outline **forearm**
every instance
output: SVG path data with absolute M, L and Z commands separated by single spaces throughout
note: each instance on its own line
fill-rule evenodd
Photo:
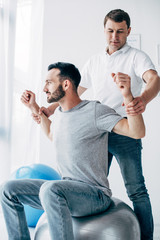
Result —
M 45 114 L 42 113 L 40 116 L 41 120 L 41 124 L 40 124 L 43 131 L 48 138 L 52 141 L 52 137 L 50 129 L 51 121 L 51 120 L 46 117 Z
M 77 91 L 79 96 L 80 96 L 88 89 L 80 86 L 79 86 Z
M 113 131 L 119 134 L 127 136 L 133 138 L 138 139 L 144 137 L 145 133 L 145 128 L 142 115 L 134 115 L 136 116 L 129 115 L 127 112 L 127 119 L 123 119 L 118 122 L 113 129 Z M 130 78 L 128 75 L 121 73 L 114 74 L 113 72 L 112 76 L 117 85 L 121 92 L 123 97 L 123 102 L 126 107 L 131 104 L 134 100 L 133 96 L 131 92 L 130 83 Z
M 33 113 L 38 115 L 39 113 L 40 106 L 39 108 L 39 106 L 36 102 L 29 107 L 29 108 L 31 111 Z
M 160 90 L 160 78 L 157 74 L 157 73 L 152 71 L 152 76 L 150 73 L 149 77 L 150 78 L 146 80 L 147 84 L 146 82 L 146 86 L 143 93 L 141 95 L 142 98 L 146 105 L 147 104 L 152 100 L 152 99 L 156 97 Z
M 128 126 L 128 132 L 130 137 L 138 139 L 144 137 L 145 135 L 145 128 L 144 121 L 142 115 L 143 114 L 136 115 L 134 116 L 127 114 Z M 134 99 L 132 95 L 132 93 L 128 98 L 124 98 L 124 101 L 125 105 L 129 104 Z
M 128 126 L 129 137 L 137 139 L 143 138 L 145 135 L 145 128 L 144 121 L 142 115 L 143 114 L 139 114 L 139 115 L 132 116 L 128 115 L 127 114 Z
M 55 110 L 59 105 L 57 102 L 52 104 L 48 107 L 49 112 L 49 116 L 50 115 L 54 114 Z
M 31 112 L 37 115 L 41 118 L 41 127 L 43 131 L 50 140 L 52 140 L 51 134 L 50 132 L 50 128 L 51 122 L 46 115 L 42 113 L 40 114 L 39 115 L 39 110 L 40 108 L 37 103 L 33 103 L 35 104 L 31 104 L 33 105 L 31 106 L 30 107 Z

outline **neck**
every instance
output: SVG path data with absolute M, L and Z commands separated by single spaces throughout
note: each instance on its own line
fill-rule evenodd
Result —
M 70 95 L 72 96 L 67 96 L 67 95 L 62 99 L 59 101 L 59 105 L 60 105 L 63 111 L 67 111 L 71 109 L 76 106 L 82 101 L 76 93 L 74 94 Z
M 111 55 L 115 52 L 121 49 L 126 43 L 124 45 L 117 49 L 118 48 L 111 48 L 109 45 L 106 49 L 106 52 L 110 55 Z

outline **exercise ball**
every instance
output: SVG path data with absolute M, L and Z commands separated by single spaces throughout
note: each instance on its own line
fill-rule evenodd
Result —
M 59 180 L 61 179 L 58 173 L 52 168 L 46 165 L 42 164 L 31 164 L 33 165 L 25 166 L 21 167 L 14 172 L 13 173 L 11 176 L 11 179 L 36 179 L 53 180 Z M 24 205 L 24 208 L 26 216 L 27 223 L 29 227 L 35 227 L 40 217 L 43 213 L 44 211 L 42 210 L 33 208 L 27 205 Z
M 113 197 L 111 204 L 108 210 L 102 213 L 96 215 L 84 217 L 72 217 L 73 228 L 74 234 L 74 239 L 77 240 L 140 240 L 140 229 L 138 221 L 132 209 L 126 204 L 120 200 Z M 45 240 L 43 239 L 51 240 L 49 233 L 47 220 L 45 212 L 40 218 L 35 229 L 35 235 L 34 240 Z

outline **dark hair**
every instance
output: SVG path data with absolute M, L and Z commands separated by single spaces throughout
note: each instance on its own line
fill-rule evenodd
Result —
M 60 70 L 59 77 L 61 78 L 59 79 L 61 82 L 65 80 L 65 79 L 69 79 L 70 80 L 72 84 L 74 89 L 77 90 L 77 88 L 80 82 L 81 78 L 80 72 L 79 71 L 73 64 L 69 63 L 61 62 L 56 62 L 58 63 L 50 64 L 48 67 L 48 71 L 54 68 L 56 68 Z
M 126 21 L 127 26 L 129 29 L 130 25 L 130 18 L 127 12 L 124 11 L 120 9 L 116 9 L 111 11 L 105 16 L 104 21 L 104 27 L 105 27 L 107 20 L 110 19 L 116 22 L 119 22 Z

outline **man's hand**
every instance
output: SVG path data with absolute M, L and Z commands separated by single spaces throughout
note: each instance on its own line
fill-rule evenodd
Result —
M 41 122 L 41 119 L 39 115 L 34 113 L 31 114 L 31 115 L 34 121 L 38 124 L 42 123 Z
M 21 99 L 22 103 L 26 106 L 30 108 L 31 107 L 36 103 L 35 100 L 35 94 L 32 92 L 27 90 L 22 94 Z
M 39 111 L 39 107 L 36 102 L 35 99 L 35 94 L 32 92 L 28 90 L 27 90 L 22 94 L 21 99 L 22 103 L 27 107 L 34 113 L 37 114 Z
M 137 97 L 135 98 L 134 99 L 134 100 L 126 106 L 126 113 L 130 115 L 134 116 L 138 114 L 142 114 L 145 110 L 146 108 L 146 104 L 144 100 L 143 101 L 142 97 Z
M 42 106 L 39 111 L 40 115 L 42 112 L 48 117 L 49 117 L 53 114 L 49 107 L 47 108 L 46 108 Z
M 124 99 L 124 104 L 126 105 L 130 103 L 133 99 L 133 94 L 132 96 L 130 85 L 131 85 L 130 82 L 130 77 L 126 74 L 124 74 L 119 72 L 116 74 L 112 73 L 111 75 L 112 75 L 114 81 L 117 85 L 121 92 Z
M 41 107 L 39 110 L 39 111 L 40 116 L 43 112 L 45 116 L 49 118 L 52 114 L 54 114 L 55 109 L 60 105 L 56 103 L 53 103 L 53 104 L 48 107 L 49 108 Z M 34 121 L 38 123 L 39 125 L 41 122 L 41 121 L 40 117 L 37 116 L 39 115 L 35 116 L 32 115 Z
M 43 112 L 47 118 L 51 115 L 52 115 L 52 114 L 49 109 L 50 108 L 41 107 L 39 110 L 39 114 L 36 114 L 32 113 L 32 117 L 34 121 L 38 124 L 42 123 L 41 122 L 41 117 L 38 115 L 41 115 Z

